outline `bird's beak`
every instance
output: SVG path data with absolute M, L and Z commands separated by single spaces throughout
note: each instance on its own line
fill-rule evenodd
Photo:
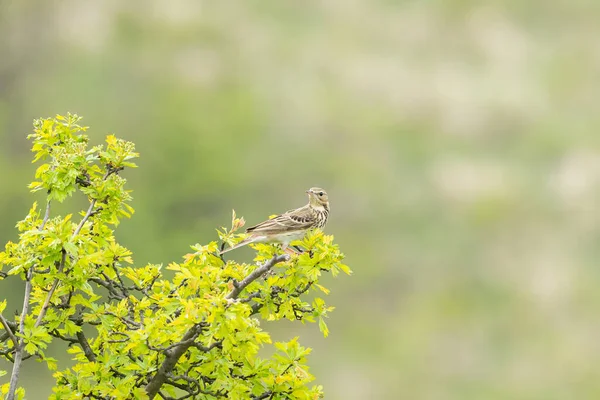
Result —
M 312 193 L 311 190 L 306 190 L 305 192 L 308 194 Z

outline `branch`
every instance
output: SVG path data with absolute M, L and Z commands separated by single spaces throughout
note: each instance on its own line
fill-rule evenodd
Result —
M 129 318 L 124 316 L 122 317 L 113 312 L 107 311 L 106 310 L 103 314 L 112 316 L 118 319 L 130 330 L 136 330 L 141 328 L 141 327 L 140 323 L 136 322 L 133 320 Z M 119 332 L 119 334 L 124 334 L 121 332 Z
M 125 297 L 115 289 L 113 285 L 107 281 L 97 278 L 93 277 L 95 278 L 90 278 L 89 280 L 103 287 L 108 290 L 110 295 L 119 300 L 125 299 L 127 297 Z
M 49 199 L 47 202 L 47 204 L 44 217 L 41 225 L 39 229 L 39 230 L 43 230 L 46 224 L 49 219 L 50 211 L 50 205 L 51 203 Z
M 288 261 L 290 257 L 286 254 L 282 255 L 276 255 L 251 273 L 245 278 L 239 282 L 234 282 L 234 287 L 232 291 L 224 298 L 228 299 L 236 299 L 243 290 L 249 285 L 261 276 L 267 272 L 277 264 L 281 262 Z
M 188 392 L 188 394 L 181 397 L 177 398 L 177 400 L 183 400 L 196 395 L 200 393 L 208 395 L 215 397 L 225 397 L 227 396 L 219 392 L 215 392 L 202 389 L 199 381 L 186 375 L 182 375 L 174 376 L 172 374 L 168 374 L 168 379 L 166 383 L 175 387 L 181 390 Z M 182 380 L 188 383 L 190 385 L 188 386 L 175 382 L 178 380 Z
M 96 360 L 96 356 L 88 342 L 87 339 L 83 333 L 84 332 L 77 332 L 76 336 L 77 336 L 78 341 L 82 348 L 87 359 L 91 362 L 95 362 Z
M 168 376 L 174 368 L 180 358 L 188 349 L 192 345 L 190 339 L 194 340 L 200 333 L 200 327 L 196 324 L 185 334 L 182 340 L 182 343 L 187 343 L 176 347 L 171 350 L 165 351 L 165 359 L 154 376 L 146 386 L 146 391 L 150 399 L 154 399 L 154 398 L 162 386 L 166 381 Z
M 96 199 L 92 199 L 86 213 L 76 228 L 71 238 L 72 239 L 79 234 L 79 233 L 83 227 L 92 214 L 97 200 Z
M 172 374 L 168 374 L 168 379 L 166 383 L 188 393 L 189 394 L 177 398 L 177 400 L 183 400 L 191 397 L 196 395 L 200 393 L 200 385 L 198 381 L 188 376 L 183 375 L 177 376 L 173 376 Z M 186 381 L 189 385 L 180 384 L 175 381 L 182 380 Z
M 168 346 L 164 347 L 159 347 L 151 345 L 147 339 L 146 344 L 149 349 L 154 351 L 161 352 L 167 352 L 179 346 L 192 346 L 204 352 L 208 352 L 214 348 L 223 345 L 221 340 L 213 342 L 210 346 L 204 346 L 199 343 L 195 342 L 196 338 L 192 337 L 190 339 L 178 342 Z
M 268 398 L 272 396 L 273 394 L 273 392 L 271 391 L 267 391 L 262 394 L 258 396 L 252 396 L 251 399 L 254 400 L 263 400 Z

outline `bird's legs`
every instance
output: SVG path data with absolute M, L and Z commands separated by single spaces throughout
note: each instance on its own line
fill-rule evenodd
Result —
M 289 243 L 282 243 L 282 250 L 287 254 L 292 255 L 296 255 L 301 254 L 301 251 L 296 247 L 298 246 L 293 246 L 289 247 Z

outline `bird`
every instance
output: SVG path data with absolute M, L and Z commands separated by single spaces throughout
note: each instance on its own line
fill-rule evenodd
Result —
M 291 241 L 302 239 L 308 230 L 316 228 L 322 229 L 326 224 L 328 219 L 330 208 L 327 192 L 321 188 L 317 187 L 312 187 L 306 191 L 308 198 L 308 203 L 304 206 L 281 214 L 246 229 L 248 235 L 245 239 L 233 246 L 221 251 L 221 255 L 229 251 L 233 250 L 251 243 L 281 243 L 283 251 L 288 251 L 287 247 Z

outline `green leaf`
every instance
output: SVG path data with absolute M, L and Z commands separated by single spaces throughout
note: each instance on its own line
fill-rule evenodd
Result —
M 22 265 L 18 265 L 7 271 L 8 276 L 9 275 L 15 275 L 21 272 L 24 268 L 24 266 Z
M 342 263 L 338 263 L 337 266 L 339 268 L 345 273 L 348 275 L 351 275 L 353 273 L 351 269 L 346 265 Z
M 318 321 L 319 329 L 323 334 L 324 337 L 328 337 L 329 333 L 329 330 L 323 318 L 321 317 L 319 317 L 319 323 Z
M 78 248 L 77 247 L 74 243 L 70 242 L 65 242 L 64 244 L 63 242 L 63 247 L 68 254 L 75 256 L 77 256 L 78 252 Z
M 30 342 L 26 344 L 24 348 L 26 352 L 32 355 L 36 354 L 38 347 L 33 343 Z

